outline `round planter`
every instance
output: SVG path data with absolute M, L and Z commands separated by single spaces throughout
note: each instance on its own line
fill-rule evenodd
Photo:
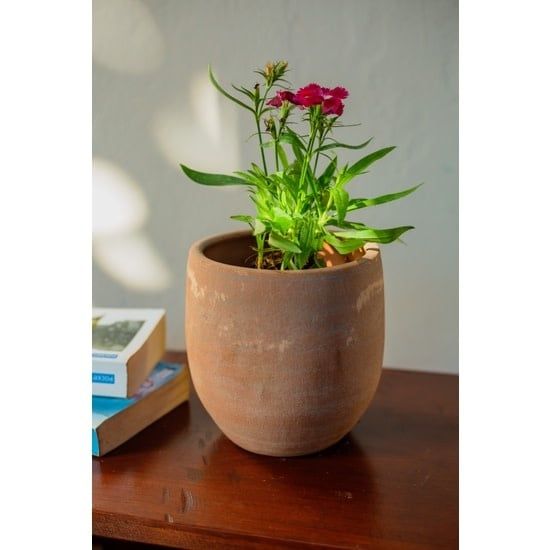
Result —
M 340 266 L 318 269 L 280 272 L 243 267 L 254 241 L 249 232 L 236 232 L 202 240 L 192 246 L 188 256 L 186 295 L 186 340 L 191 377 L 201 402 L 224 434 L 236 444 L 255 453 L 276 456 L 295 456 L 319 451 L 335 443 L 350 431 L 366 410 L 375 393 L 381 373 L 384 343 L 384 289 L 380 252 L 377 245 L 367 244 L 364 258 Z

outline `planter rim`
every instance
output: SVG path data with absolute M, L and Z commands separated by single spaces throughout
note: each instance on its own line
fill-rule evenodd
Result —
M 233 272 L 240 272 L 244 274 L 254 274 L 262 276 L 278 277 L 283 276 L 319 276 L 355 268 L 359 265 L 372 261 L 380 255 L 380 249 L 378 243 L 371 243 L 367 242 L 365 245 L 365 255 L 361 258 L 341 265 L 314 269 L 284 270 L 257 269 L 249 267 L 228 264 L 214 260 L 206 256 L 204 252 L 210 246 L 225 241 L 253 235 L 250 229 L 230 232 L 220 233 L 200 239 L 192 244 L 189 250 L 189 257 L 194 256 L 207 263 L 215 264 L 217 268 Z

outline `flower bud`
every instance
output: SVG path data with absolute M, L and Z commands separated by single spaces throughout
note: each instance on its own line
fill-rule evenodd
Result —
M 288 100 L 283 101 L 283 102 L 279 112 L 279 118 L 281 126 L 284 126 L 289 115 L 291 109 L 291 105 Z
M 268 86 L 271 86 L 283 76 L 287 70 L 288 64 L 286 61 L 278 61 L 274 62 L 268 62 L 265 66 L 263 72 L 261 73 L 264 77 Z
M 266 78 L 268 79 L 272 77 L 273 76 L 275 67 L 273 63 L 271 62 L 267 62 L 264 68 L 264 73 Z
M 289 64 L 285 61 L 282 61 L 282 60 L 275 63 L 274 72 L 274 81 L 278 80 L 283 77 L 287 69 L 288 65 Z
M 268 118 L 264 119 L 264 122 L 267 133 L 268 131 L 275 140 L 276 137 L 276 127 L 274 118 L 271 116 Z

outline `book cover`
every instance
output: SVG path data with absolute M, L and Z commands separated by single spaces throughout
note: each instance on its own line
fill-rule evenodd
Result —
M 97 456 L 102 455 L 119 445 L 186 400 L 189 394 L 189 377 L 186 365 L 175 364 L 160 362 L 154 369 L 135 395 L 129 398 L 117 398 L 97 396 L 92 396 L 92 455 Z
M 94 308 L 92 312 L 92 394 L 111 397 L 127 397 L 136 392 L 156 363 L 161 359 L 165 349 L 165 311 L 161 309 L 130 309 Z

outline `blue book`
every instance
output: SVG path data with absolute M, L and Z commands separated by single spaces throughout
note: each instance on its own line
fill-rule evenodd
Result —
M 92 455 L 101 456 L 123 443 L 139 432 L 188 399 L 190 386 L 188 369 L 187 365 L 174 364 L 161 362 L 157 364 L 146 380 L 134 395 L 128 398 L 121 398 L 92 396 Z

